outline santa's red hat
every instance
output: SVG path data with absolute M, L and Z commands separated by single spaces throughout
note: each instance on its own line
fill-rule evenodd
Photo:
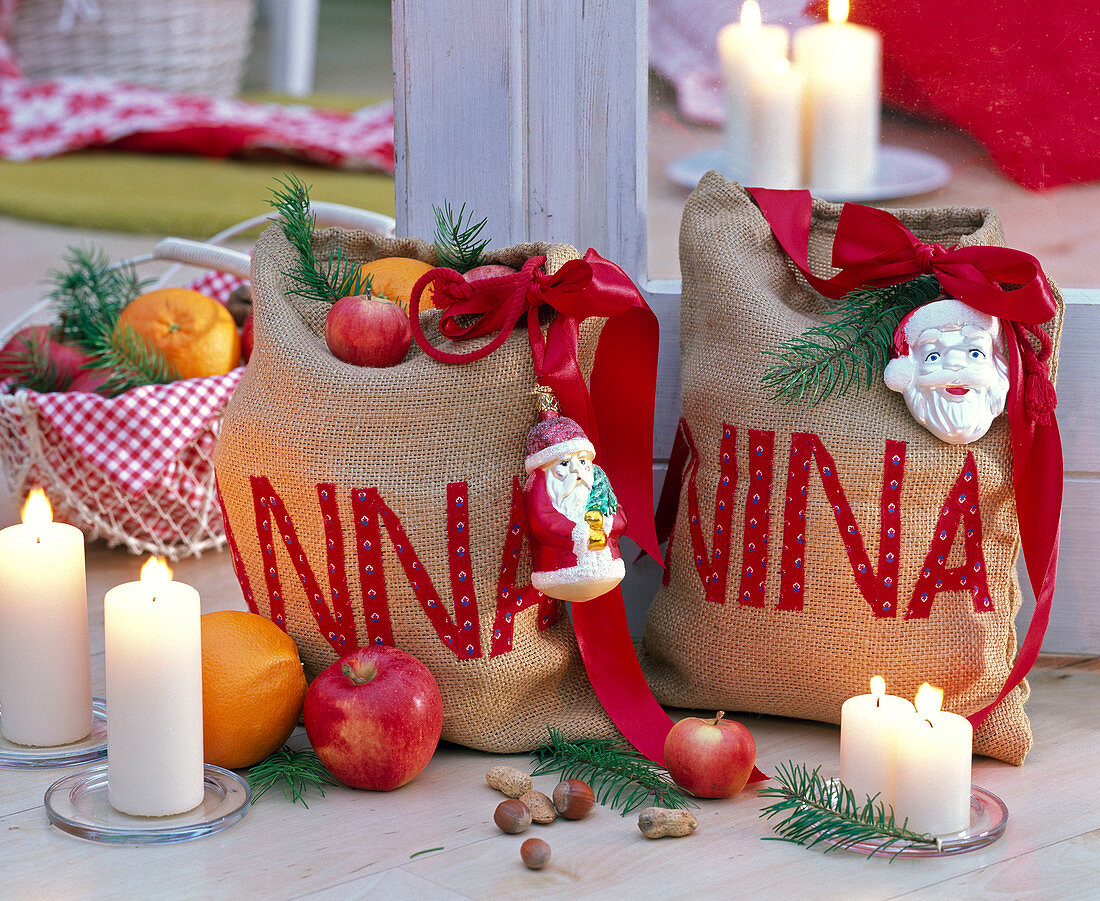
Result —
M 911 348 L 918 340 L 921 333 L 928 328 L 948 329 L 972 326 L 991 332 L 995 342 L 1002 347 L 1000 319 L 975 309 L 955 298 L 945 297 L 916 308 L 903 318 L 894 332 L 891 359 L 885 368 L 884 379 L 887 386 L 895 391 L 904 391 L 914 377 L 916 365 L 911 355 Z
M 542 411 L 540 420 L 530 431 L 527 438 L 526 447 L 525 469 L 529 473 L 551 462 L 585 451 L 594 456 L 595 450 L 584 431 L 575 421 L 552 410 Z

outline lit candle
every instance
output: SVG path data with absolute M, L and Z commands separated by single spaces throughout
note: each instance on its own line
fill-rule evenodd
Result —
M 876 675 L 870 682 L 870 694 L 852 697 L 845 701 L 841 710 L 840 780 L 853 793 L 858 804 L 865 804 L 869 797 L 888 806 L 893 805 L 895 790 L 895 776 L 899 727 L 914 716 L 914 706 L 906 699 L 885 693 L 885 681 Z
M 881 39 L 876 31 L 847 22 L 848 0 L 829 0 L 829 22 L 802 29 L 794 36 L 793 59 L 802 70 L 805 80 L 804 105 L 805 115 L 803 137 L 806 175 L 812 190 L 833 195 L 865 188 L 873 183 L 877 161 L 880 125 Z
M 14 743 L 31 746 L 56 746 L 78 741 L 91 733 L 92 706 L 84 547 L 84 535 L 72 525 L 53 522 L 50 505 L 41 488 L 30 491 L 22 512 L 22 524 L 0 530 L 0 727 L 5 738 Z
M 104 599 L 106 670 L 106 696 L 108 715 L 108 800 L 112 807 L 124 813 L 141 816 L 165 816 L 194 809 L 204 798 L 200 599 L 194 588 L 173 580 L 163 560 L 150 560 L 142 568 L 140 581 L 122 584 L 108 591 Z
M 747 183 L 754 186 L 784 189 L 799 188 L 803 183 L 801 169 L 801 130 L 803 78 L 800 72 L 792 67 L 785 56 L 778 56 L 765 65 L 753 67 L 749 76 L 751 145 L 748 154 Z
M 896 786 L 895 819 L 899 825 L 908 818 L 908 828 L 914 831 L 940 836 L 958 832 L 970 826 L 971 769 L 973 729 L 968 720 L 961 716 L 941 710 L 943 691 L 925 683 L 916 695 L 916 714 L 901 726 L 898 735 L 898 764 Z
M 729 24 L 720 29 L 717 40 L 718 52 L 722 67 L 727 99 L 726 152 L 731 172 L 741 178 L 746 176 L 752 143 L 751 132 L 752 106 L 750 98 L 752 70 L 760 65 L 767 68 L 774 59 L 787 56 L 788 33 L 786 28 L 776 25 L 762 25 L 760 9 L 757 0 L 745 0 L 741 10 L 740 24 Z

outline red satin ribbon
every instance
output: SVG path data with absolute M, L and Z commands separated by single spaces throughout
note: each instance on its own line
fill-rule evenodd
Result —
M 1034 386 L 1046 380 L 1045 360 L 1037 357 L 1025 332 L 1037 333 L 1039 325 L 1053 318 L 1058 306 L 1037 260 L 1029 254 L 1008 248 L 981 246 L 950 248 L 921 242 L 895 217 L 885 211 L 850 203 L 843 206 L 833 246 L 833 265 L 842 271 L 829 279 L 816 278 L 808 267 L 808 243 L 812 212 L 810 192 L 749 188 L 751 193 L 779 244 L 814 289 L 831 298 L 839 298 L 859 287 L 895 285 L 923 274 L 934 274 L 946 293 L 987 314 L 1002 318 L 1010 373 L 1010 387 L 1007 408 L 1012 438 L 1017 515 L 1027 570 L 1036 599 L 1036 608 L 1006 683 L 994 701 L 968 718 L 976 726 L 1021 682 L 1038 657 L 1048 620 L 1055 587 L 1060 528 L 1063 470 L 1060 438 L 1053 410 L 1053 389 L 1048 387 L 1049 405 L 1033 398 L 1044 394 Z
M 531 258 L 519 273 L 469 283 L 454 270 L 434 268 L 419 279 L 410 298 L 410 317 L 414 336 L 425 353 L 440 362 L 459 363 L 485 358 L 505 341 L 526 312 L 535 373 L 540 382 L 553 388 L 564 414 L 576 420 L 590 438 L 628 516 L 627 534 L 656 559 L 660 559 L 652 513 L 652 435 L 658 341 L 657 319 L 624 271 L 590 249 L 582 260 L 569 261 L 551 276 L 540 271 L 545 257 Z M 650 759 L 663 763 L 663 746 L 672 721 L 655 700 L 643 676 L 628 630 L 621 590 L 617 588 L 598 598 L 572 607 L 573 626 L 591 684 L 608 715 L 631 744 Z M 445 336 L 458 339 L 496 334 L 483 348 L 461 355 L 439 350 L 427 341 L 419 324 L 420 295 L 433 283 L 437 305 L 446 307 L 439 328 Z M 577 358 L 580 322 L 591 316 L 608 317 L 597 346 L 589 393 Z M 559 311 L 544 337 L 538 323 L 537 308 L 545 302 Z M 464 326 L 457 317 L 478 317 Z

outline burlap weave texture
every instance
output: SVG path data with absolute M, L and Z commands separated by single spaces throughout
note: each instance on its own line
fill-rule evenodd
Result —
M 1012 458 L 1007 417 L 999 417 L 985 437 L 968 446 L 952 446 L 938 440 L 912 419 L 901 396 L 877 383 L 812 407 L 774 402 L 760 380 L 770 361 L 765 353 L 820 322 L 830 302 L 809 288 L 778 247 L 762 215 L 742 189 L 713 172 L 703 178 L 685 208 L 680 240 L 683 287 L 681 318 L 682 414 L 693 434 L 700 458 L 697 482 L 703 536 L 710 547 L 720 469 L 718 455 L 725 424 L 735 427 L 741 475 L 734 493 L 730 571 L 724 603 L 707 601 L 695 566 L 687 519 L 687 490 L 681 493 L 668 581 L 650 608 L 644 637 L 643 666 L 659 701 L 676 706 L 758 712 L 838 723 L 843 700 L 867 692 L 870 675 L 883 675 L 891 693 L 911 698 L 924 680 L 945 689 L 945 708 L 967 715 L 991 702 L 1005 683 L 1017 648 L 1014 620 L 1021 604 L 1015 566 L 1020 547 L 1012 478 Z M 788 458 L 792 433 L 816 434 L 828 450 L 872 563 L 877 557 L 886 440 L 905 442 L 897 612 L 878 619 L 856 585 L 847 550 L 815 467 L 811 467 L 808 492 L 802 610 L 778 610 Z M 994 611 L 975 612 L 969 592 L 939 592 L 926 619 L 904 617 L 945 499 L 971 452 L 976 460 L 984 556 Z M 764 607 L 739 604 L 743 518 L 750 485 L 748 430 L 774 430 L 774 479 L 769 506 L 771 525 Z M 999 220 L 990 209 L 890 210 L 923 241 L 951 245 L 1004 245 Z M 1024 709 L 1026 681 L 1005 698 L 976 731 L 975 751 L 1019 764 L 1031 746 L 1031 731 Z M 818 276 L 831 276 L 830 249 L 841 207 L 815 200 L 810 241 L 810 266 Z M 962 565 L 962 528 L 946 564 Z M 1058 314 L 1047 326 L 1057 346 L 1062 316 L 1061 295 Z
M 512 650 L 491 657 L 498 577 L 510 514 L 514 477 L 523 477 L 523 443 L 534 420 L 533 375 L 526 331 L 521 327 L 489 358 L 461 365 L 437 363 L 414 345 L 405 363 L 375 370 L 343 364 L 329 353 L 322 338 L 326 307 L 295 296 L 287 276 L 295 254 L 276 226 L 262 234 L 253 255 L 252 276 L 256 315 L 254 355 L 225 415 L 215 465 L 226 513 L 258 611 L 271 614 L 250 477 L 266 476 L 292 519 L 307 562 L 327 593 L 326 538 L 318 503 L 317 484 L 335 483 L 344 548 L 344 560 L 359 640 L 366 634 L 350 501 L 351 490 L 374 487 L 399 520 L 448 613 L 454 611 L 448 566 L 447 485 L 466 481 L 473 596 L 478 609 L 481 656 L 463 660 L 442 643 L 411 588 L 386 530 L 382 528 L 383 564 L 394 643 L 424 661 L 439 683 L 444 701 L 443 739 L 494 752 L 524 751 L 547 741 L 547 726 L 573 737 L 608 735 L 613 729 L 588 683 L 567 612 L 562 609 L 556 623 L 539 632 L 536 606 L 515 613 Z M 296 640 L 309 677 L 339 657 L 319 629 L 285 547 L 277 547 L 276 559 L 286 606 L 286 631 Z M 357 262 L 397 254 L 436 263 L 432 246 L 418 240 L 381 238 L 367 233 L 328 228 L 314 236 L 320 254 L 331 240 Z M 529 244 L 496 251 L 488 259 L 518 267 L 532 255 L 546 254 L 549 272 L 579 255 L 565 245 Z M 590 372 L 600 322 L 590 319 L 581 330 L 581 367 Z M 435 328 L 438 313 L 422 313 L 425 334 L 452 352 L 467 352 L 480 341 L 458 346 L 442 339 Z M 528 554 L 521 553 L 516 588 L 530 584 Z

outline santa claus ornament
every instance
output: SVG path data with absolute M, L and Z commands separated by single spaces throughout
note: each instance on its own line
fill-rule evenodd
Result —
M 573 420 L 560 414 L 551 392 L 540 392 L 540 419 L 529 432 L 526 444 L 525 468 L 528 475 L 524 490 L 530 531 L 532 567 L 531 585 L 546 595 L 563 601 L 580 602 L 591 600 L 615 588 L 626 574 L 619 548 L 619 539 L 626 527 L 626 516 L 618 503 L 606 474 L 595 462 L 595 448 L 581 427 Z
M 1009 388 L 1009 369 L 1000 319 L 981 312 L 954 298 L 943 298 L 921 306 L 905 316 L 894 333 L 892 358 L 885 368 L 884 379 L 888 387 L 902 394 L 912 417 L 935 436 L 950 444 L 968 444 L 984 436 L 995 418 L 1004 411 Z

